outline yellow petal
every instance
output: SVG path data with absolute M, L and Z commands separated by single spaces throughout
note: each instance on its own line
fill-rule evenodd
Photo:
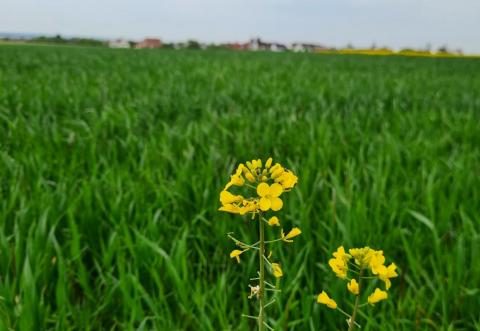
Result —
M 301 234 L 302 233 L 300 229 L 297 227 L 293 228 L 285 237 L 286 239 L 290 239 L 295 237 Z
M 276 183 L 275 183 L 270 186 L 270 195 L 273 197 L 278 197 L 282 194 L 283 190 L 282 186 L 280 184 Z
M 337 249 L 337 251 L 333 253 L 333 256 L 338 259 L 342 260 L 346 262 L 347 261 L 351 258 L 351 255 L 346 253 L 344 248 L 345 247 L 341 246 Z
M 354 279 L 352 279 L 347 285 L 348 290 L 349 290 L 352 294 L 357 295 L 359 294 L 359 286 L 356 280 Z
M 268 168 L 266 169 L 270 168 L 273 160 L 271 157 L 269 157 L 266 162 L 265 164 L 265 168 Z
M 235 176 L 239 176 L 241 175 L 243 170 L 245 166 L 243 164 L 239 164 L 239 165 L 236 170 Z
M 268 220 L 268 224 L 271 226 L 280 226 L 280 223 L 278 217 L 274 216 L 272 217 Z
M 269 169 L 269 173 L 271 174 L 281 167 L 282 166 L 278 163 L 277 162 L 274 166 Z
M 234 250 L 230 253 L 230 257 L 233 258 L 235 258 L 236 259 L 239 264 L 240 262 L 240 258 L 239 256 L 245 251 L 238 250 Z
M 372 304 L 372 305 L 382 300 L 383 300 L 387 299 L 388 295 L 387 292 L 383 291 L 378 288 L 376 288 L 373 294 L 371 294 L 368 298 L 368 303 Z
M 276 169 L 276 170 L 271 173 L 271 178 L 274 179 L 278 177 L 283 174 L 284 170 L 281 166 Z
M 259 206 L 262 211 L 266 211 L 270 209 L 271 205 L 271 203 L 270 199 L 263 197 L 262 197 L 259 202 Z
M 281 268 L 279 264 L 277 263 L 272 263 L 272 266 L 274 277 L 279 278 L 283 276 L 283 273 Z
M 335 301 L 328 296 L 325 292 L 326 291 L 322 291 L 318 296 L 317 298 L 317 302 L 323 304 L 327 305 L 328 307 L 332 309 L 336 309 L 337 307 L 337 305 Z
M 240 208 L 237 206 L 232 204 L 228 204 L 219 208 L 219 211 L 223 211 L 231 213 L 240 213 Z
M 282 209 L 283 205 L 283 201 L 279 198 L 278 197 L 274 197 L 269 199 L 271 202 L 271 208 L 273 211 L 277 211 L 281 209 Z
M 224 191 L 225 191 L 229 188 L 234 185 L 239 186 L 243 186 L 245 181 L 241 175 L 238 175 L 236 174 L 231 176 L 231 180 L 227 183 L 224 189 Z
M 220 200 L 223 205 L 230 204 L 234 202 L 241 202 L 243 199 L 243 197 L 239 195 L 235 195 L 227 191 L 222 191 L 220 194 Z
M 266 183 L 260 183 L 257 187 L 257 193 L 260 197 L 264 197 L 270 193 L 270 186 Z
M 284 190 L 288 190 L 294 187 L 297 182 L 298 182 L 298 178 L 289 170 L 285 172 L 281 175 L 282 176 L 276 178 L 275 181 L 280 183 L 282 186 Z
M 347 275 L 348 267 L 347 262 L 341 259 L 335 258 L 331 258 L 328 263 L 332 270 L 336 275 L 338 277 L 342 279 L 345 279 Z
M 387 290 L 391 287 L 391 283 L 390 279 L 386 278 L 385 281 L 385 285 Z
M 240 250 L 234 250 L 230 253 L 230 257 L 233 258 L 242 254 L 244 252 Z
M 396 271 L 397 266 L 393 263 L 391 263 L 387 268 L 387 277 L 389 278 L 393 278 L 398 276 L 397 272 Z
M 252 173 L 248 171 L 248 172 L 245 173 L 245 177 L 249 182 L 254 183 L 256 181 L 255 178 Z

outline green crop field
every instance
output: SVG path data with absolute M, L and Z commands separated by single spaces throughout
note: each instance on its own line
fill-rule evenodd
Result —
M 253 243 L 258 231 L 250 219 L 219 212 L 219 193 L 240 161 L 271 157 L 294 171 L 300 181 L 284 201 L 284 207 L 278 214 L 286 230 L 295 226 L 303 230 L 293 243 L 274 248 L 283 268 L 282 292 L 267 313 L 268 321 L 277 330 L 346 330 L 346 321 L 339 313 L 316 303 L 316 297 L 324 288 L 349 312 L 352 307 L 344 283 L 333 274 L 326 263 L 338 246 L 355 247 L 367 245 L 384 251 L 387 261 L 397 263 L 399 276 L 393 279 L 388 300 L 362 310 L 358 320 L 364 330 L 480 330 L 480 60 L 242 52 L 213 51 L 117 50 L 97 48 L 0 45 L 0 330 L 254 330 L 255 322 L 240 315 L 255 314 L 257 302 L 248 299 L 248 280 L 257 270 L 255 253 L 244 256 L 240 265 L 228 256 L 234 245 L 226 236 L 229 231 Z M 267 238 L 278 237 L 279 228 L 268 228 Z

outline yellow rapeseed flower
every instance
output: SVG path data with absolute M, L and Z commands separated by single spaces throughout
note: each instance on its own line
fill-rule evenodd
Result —
M 243 201 L 243 197 L 240 195 L 235 195 L 225 190 L 220 193 L 220 202 L 224 205 Z
M 259 204 L 261 211 L 267 211 L 270 209 L 277 211 L 281 209 L 283 205 L 282 200 L 278 197 L 282 194 L 283 190 L 281 185 L 277 183 L 271 185 L 261 182 L 257 187 L 257 193 L 260 198 Z
M 274 168 L 277 166 L 274 166 L 274 167 L 270 169 L 271 174 L 271 178 L 274 179 L 275 179 L 281 176 L 285 171 L 283 167 L 281 166 Z M 275 169 L 273 172 L 272 169 Z
M 254 200 L 244 200 L 246 199 L 242 200 L 241 207 L 238 203 L 233 203 L 225 204 L 217 210 L 222 211 L 228 212 L 230 213 L 244 215 L 249 212 L 254 213 L 258 211 L 258 202 Z
M 273 161 L 273 160 L 270 156 L 265 163 L 265 168 L 268 169 L 270 168 Z
M 268 220 L 268 224 L 271 226 L 280 226 L 280 223 L 278 217 L 274 216 L 272 217 Z
M 289 190 L 294 187 L 297 182 L 298 182 L 298 177 L 293 174 L 290 170 L 288 170 L 283 172 L 280 176 L 275 178 L 275 182 L 277 182 L 281 184 L 284 190 Z M 273 175 L 272 173 L 272 177 L 273 179 Z
M 345 247 L 341 246 L 337 249 L 337 251 L 333 253 L 333 255 L 335 258 L 343 261 L 346 262 L 351 258 L 351 255 L 346 253 L 344 248 Z
M 242 164 L 240 164 L 237 169 L 235 174 L 231 176 L 231 180 L 226 185 L 224 189 L 225 190 L 226 190 L 232 186 L 234 185 L 237 186 L 243 186 L 245 181 L 242 176 L 243 168 L 244 170 L 244 165 Z
M 329 297 L 325 291 L 323 291 L 318 295 L 317 300 L 317 302 L 323 304 L 332 309 L 336 309 L 337 308 L 337 304 L 334 300 Z
M 242 205 L 243 203 L 243 207 L 241 207 L 239 213 L 241 214 L 239 215 L 244 215 L 249 212 L 250 212 L 254 213 L 258 211 L 259 206 L 258 205 L 258 201 L 254 200 L 243 200 Z
M 348 266 L 347 262 L 342 259 L 336 258 L 331 258 L 328 263 L 332 270 L 336 275 L 338 277 L 342 279 L 346 278 L 348 270 Z
M 375 251 L 368 247 L 363 247 L 365 248 L 353 248 L 349 250 L 349 252 L 355 260 L 355 263 L 361 267 L 368 267 L 371 259 Z
M 248 161 L 244 164 L 240 164 L 220 194 L 220 201 L 222 205 L 218 210 L 236 214 L 244 215 L 251 212 L 253 216 L 260 210 L 265 211 L 271 210 L 277 211 L 283 208 L 283 202 L 280 196 L 285 190 L 289 190 L 296 183 L 297 177 L 290 171 L 285 169 L 278 163 L 272 166 L 272 157 L 265 162 L 265 167 L 262 168 L 262 159 Z M 248 198 L 228 192 L 228 189 L 233 186 L 244 186 L 246 180 L 252 183 L 259 183 L 256 189 L 258 196 Z M 277 178 L 277 182 L 271 184 L 267 183 L 280 172 L 285 173 L 281 178 Z M 270 225 L 278 225 L 275 222 L 273 219 Z M 274 172 L 275 176 L 271 177 Z
M 224 205 L 217 210 L 222 211 L 223 211 L 235 214 L 240 214 L 241 210 L 242 210 L 238 205 L 232 204 L 227 204 L 225 205 Z
M 346 279 L 348 291 L 356 296 L 353 313 L 351 315 L 344 312 L 339 308 L 341 312 L 349 316 L 348 323 L 351 330 L 355 325 L 360 329 L 360 325 L 356 323 L 355 318 L 358 314 L 359 309 L 366 304 L 359 304 L 360 295 L 364 293 L 364 284 L 361 289 L 359 284 L 362 284 L 370 279 L 376 282 L 378 279 L 385 282 L 386 287 L 385 291 L 377 287 L 367 298 L 367 303 L 373 305 L 388 298 L 388 290 L 391 285 L 390 278 L 397 277 L 396 266 L 393 262 L 388 267 L 384 265 L 386 260 L 381 249 L 377 251 L 368 247 L 349 249 L 347 254 L 343 246 L 340 246 L 333 254 L 333 258 L 330 259 L 328 263 L 332 270 L 339 278 Z M 336 304 L 323 290 L 316 300 L 320 303 L 325 304 L 331 308 L 337 308 Z M 349 267 L 352 267 L 351 273 L 355 273 L 349 277 Z M 368 272 L 369 268 L 374 276 L 373 278 Z M 354 259 L 354 264 L 349 261 Z
M 248 181 L 252 183 L 256 182 L 256 180 L 253 174 L 247 169 L 244 173 L 245 177 Z
M 286 236 L 284 233 L 282 228 L 281 233 L 281 239 L 286 242 L 291 243 L 289 242 L 294 242 L 291 239 L 301 234 L 302 233 L 300 229 L 296 227 L 291 230 L 290 231 Z
M 387 299 L 388 295 L 386 291 L 383 291 L 378 288 L 376 288 L 373 294 L 371 294 L 368 298 L 368 303 L 372 304 L 373 305 L 378 302 L 383 300 Z
M 387 291 L 391 286 L 391 283 L 390 278 L 394 278 L 398 276 L 397 272 L 396 271 L 396 265 L 392 262 L 388 267 L 382 266 L 378 268 L 378 278 L 384 282 L 385 282 L 386 287 Z
M 369 263 L 370 268 L 373 274 L 377 275 L 384 265 L 385 261 L 385 258 L 383 254 L 383 251 L 379 250 L 380 251 L 373 251 Z
M 240 263 L 240 258 L 239 256 L 245 251 L 239 250 L 234 250 L 230 253 L 230 257 L 232 258 L 236 258 L 237 262 Z
M 254 173 L 255 173 L 257 169 L 262 167 L 262 163 L 261 159 L 256 159 L 258 160 L 247 161 L 246 164 L 249 169 Z
M 276 263 L 271 263 L 272 266 L 274 277 L 279 278 L 283 276 L 283 274 L 282 270 L 280 266 L 280 264 Z
M 360 294 L 359 293 L 359 285 L 355 279 L 352 279 L 347 285 L 348 290 L 353 294 L 356 295 Z
M 269 173 L 272 174 L 279 169 L 283 169 L 283 167 L 278 163 L 277 163 L 269 169 Z

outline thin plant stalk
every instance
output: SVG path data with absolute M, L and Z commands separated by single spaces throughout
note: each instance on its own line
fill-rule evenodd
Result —
M 358 280 L 358 284 L 359 292 L 356 298 L 353 312 L 351 316 L 348 331 L 350 331 L 354 330 L 355 326 L 355 321 L 357 313 L 357 312 L 359 309 L 360 293 L 362 289 L 361 286 L 363 270 L 362 268 L 359 273 Z
M 261 215 L 259 214 L 259 256 L 259 279 L 259 290 L 258 294 L 259 300 L 259 312 L 258 321 L 259 331 L 264 331 L 264 324 L 265 316 L 264 312 L 265 300 L 265 266 L 264 255 L 265 249 L 264 228 L 264 224 L 261 220 Z

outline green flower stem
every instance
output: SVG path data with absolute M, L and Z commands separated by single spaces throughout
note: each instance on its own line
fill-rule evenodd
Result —
M 277 242 L 282 240 L 282 238 L 278 238 L 278 239 L 267 241 L 263 242 L 266 244 Z
M 350 331 L 354 330 L 355 322 L 356 315 L 359 308 L 360 294 L 362 288 L 361 287 L 363 271 L 363 269 L 360 269 L 358 280 L 359 293 L 356 297 L 354 309 L 350 319 L 350 324 L 348 330 L 349 331 Z
M 264 331 L 265 321 L 264 309 L 265 303 L 265 262 L 264 257 L 265 247 L 264 228 L 264 224 L 261 220 L 261 214 L 259 214 L 259 237 L 260 235 L 259 242 L 259 261 L 260 267 L 259 265 L 260 270 L 259 277 L 259 290 L 258 294 L 259 300 L 259 309 L 258 323 L 259 331 Z
M 337 307 L 337 310 L 350 319 L 351 317 L 350 315 L 341 309 L 342 308 Z M 359 328 L 361 327 L 358 323 L 354 322 L 357 327 Z
M 277 292 L 281 292 L 281 290 L 277 289 L 266 288 L 265 290 L 268 291 Z M 267 303 L 267 305 L 265 307 L 269 305 Z
M 274 303 L 275 301 L 275 299 L 272 299 L 271 301 L 264 306 L 264 308 Z
M 258 247 L 255 247 L 260 243 L 258 242 L 252 244 L 248 244 L 244 243 L 241 241 L 232 236 L 231 233 L 229 233 L 227 234 L 228 238 L 229 238 L 234 241 L 235 244 L 240 246 L 244 248 L 253 249 L 257 249 L 258 251 Z
M 263 256 L 263 257 L 265 261 L 265 263 L 266 261 L 270 268 L 271 267 L 272 268 L 271 262 L 269 261 L 267 257 Z
M 264 321 L 264 326 L 266 326 L 269 330 L 273 331 L 275 330 L 271 327 L 265 322 Z
M 275 286 L 270 283 L 266 281 L 265 280 L 265 284 L 271 287 L 272 288 L 276 288 L 276 286 Z

